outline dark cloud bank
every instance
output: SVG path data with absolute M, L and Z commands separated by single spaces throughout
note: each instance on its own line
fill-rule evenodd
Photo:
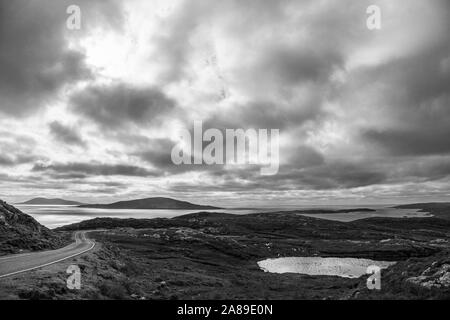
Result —
M 237 191 L 254 190 L 321 190 L 348 189 L 375 185 L 447 179 L 450 173 L 450 44 L 447 33 L 432 35 L 438 40 L 407 55 L 389 59 L 384 63 L 359 67 L 347 74 L 345 83 L 336 83 L 333 77 L 337 70 L 345 73 L 349 55 L 368 37 L 362 22 L 355 18 L 368 2 L 351 1 L 348 5 L 326 2 L 328 9 L 319 10 L 313 1 L 296 2 L 290 1 L 230 1 L 218 4 L 205 1 L 187 2 L 178 8 L 168 21 L 165 30 L 152 38 L 156 48 L 156 59 L 166 66 L 160 77 L 160 86 L 136 85 L 117 80 L 102 85 L 95 82 L 97 74 L 86 62 L 85 54 L 68 47 L 64 13 L 69 1 L 0 1 L 0 113 L 11 120 L 37 114 L 47 104 L 55 100 L 65 87 L 83 81 L 88 81 L 86 85 L 72 92 L 67 102 L 68 112 L 82 122 L 94 123 L 103 132 L 116 132 L 115 141 L 129 147 L 127 156 L 141 160 L 143 165 L 75 161 L 64 163 L 52 160 L 41 163 L 42 158 L 22 150 L 8 153 L 3 151 L 11 145 L 1 141 L 0 167 L 7 168 L 29 164 L 31 173 L 62 180 L 120 176 L 152 178 L 201 171 L 208 178 L 218 182 L 213 186 L 206 186 L 205 190 Z M 236 83 L 257 94 L 245 103 L 236 103 L 229 112 L 212 112 L 205 120 L 205 128 L 279 128 L 296 143 L 284 152 L 284 162 L 277 176 L 261 177 L 257 168 L 183 167 L 174 166 L 170 160 L 172 140 L 136 136 L 125 141 L 123 134 L 136 128 L 163 127 L 166 119 L 177 118 L 187 126 L 191 125 L 182 112 L 183 102 L 167 93 L 165 86 L 187 81 L 192 45 L 190 41 L 203 25 L 222 23 L 229 36 L 245 43 L 258 36 L 259 27 L 272 27 L 274 33 L 266 35 L 267 46 L 245 65 L 233 70 Z M 371 150 L 365 154 L 340 153 L 331 155 L 305 140 L 305 135 L 334 121 L 343 122 L 355 147 Z M 121 27 L 123 20 L 122 6 L 114 1 L 79 1 L 87 15 L 86 23 L 112 29 Z M 46 124 L 51 138 L 65 145 L 88 148 L 90 137 L 82 135 L 77 128 L 62 121 L 53 120 Z M 356 94 L 367 95 L 364 107 L 379 110 L 377 118 L 365 119 L 364 125 L 354 124 L 354 115 L 364 119 L 366 110 L 358 104 L 346 105 Z M 429 3 L 440 12 L 449 12 L 439 23 L 448 26 L 450 20 L 450 2 L 436 0 Z M 292 29 L 305 31 L 304 40 L 281 41 L 279 34 Z M 202 187 L 186 182 L 171 185 L 173 190 Z M 292 19 L 292 11 L 295 5 L 306 14 Z M 342 115 L 328 106 L 334 103 L 349 112 Z M 301 100 L 296 96 L 301 89 L 308 93 Z M 396 44 L 400 53 L 402 44 Z

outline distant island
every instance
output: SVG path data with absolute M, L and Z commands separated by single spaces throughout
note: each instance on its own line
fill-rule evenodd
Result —
M 308 210 L 292 211 L 296 213 L 307 214 L 313 215 L 314 214 L 329 214 L 350 213 L 357 213 L 362 212 L 360 213 L 367 212 L 376 212 L 376 210 L 375 209 L 365 208 L 357 208 L 353 209 L 342 209 L 338 210 L 326 209 L 314 209 Z
M 84 205 L 83 203 L 56 198 L 51 199 L 45 198 L 35 198 L 28 201 L 19 204 L 32 205 L 79 205 Z
M 127 201 L 122 201 L 109 204 L 99 204 L 81 205 L 78 207 L 87 208 L 117 209 L 160 209 L 191 210 L 202 210 L 221 209 L 221 208 L 212 206 L 195 204 L 188 202 L 169 198 L 157 197 L 153 197 L 151 198 L 139 199 Z

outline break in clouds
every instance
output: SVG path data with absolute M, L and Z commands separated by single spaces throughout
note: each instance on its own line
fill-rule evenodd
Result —
M 450 182 L 450 43 L 448 39 L 450 4 L 447 0 L 394 0 L 351 0 L 255 1 L 163 0 L 101 1 L 0 0 L 0 194 L 9 201 L 20 201 L 33 195 L 46 196 L 59 195 L 82 201 L 154 196 L 175 196 L 189 200 L 201 197 L 208 202 L 225 205 L 239 198 L 241 203 L 282 203 L 397 202 L 446 199 Z M 194 121 L 202 121 L 205 128 L 280 129 L 280 165 L 278 175 L 262 176 L 257 165 L 174 165 L 170 159 L 179 129 L 191 130 Z M 371 5 L 379 5 L 382 13 L 382 30 L 368 30 L 366 8 Z M 68 5 L 82 8 L 81 30 L 69 30 L 66 25 Z

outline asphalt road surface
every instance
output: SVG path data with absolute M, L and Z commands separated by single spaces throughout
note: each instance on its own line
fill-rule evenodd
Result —
M 94 248 L 95 242 L 86 237 L 86 231 L 77 231 L 75 234 L 75 242 L 63 248 L 55 250 L 37 252 L 20 254 L 3 257 L 0 257 L 0 278 L 2 278 L 29 271 L 47 266 L 82 254 Z

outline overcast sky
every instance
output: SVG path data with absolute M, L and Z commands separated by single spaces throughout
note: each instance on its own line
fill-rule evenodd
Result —
M 160 0 L 77 0 L 0 0 L 0 198 L 13 202 L 38 196 L 59 197 L 90 202 L 101 202 L 151 196 L 167 196 L 203 203 L 240 206 L 274 204 L 385 203 L 448 200 L 450 192 L 450 2 L 446 0 L 345 0 L 264 1 L 258 0 Z M 208 128 L 280 128 L 280 169 L 277 175 L 263 177 L 255 166 L 174 166 L 169 156 L 179 128 L 190 128 L 194 120 L 202 120 Z M 373 3 L 382 9 L 382 30 L 371 31 L 366 28 L 366 9 Z M 82 30 L 68 30 L 66 8 L 72 4 L 80 5 L 82 15 Z

